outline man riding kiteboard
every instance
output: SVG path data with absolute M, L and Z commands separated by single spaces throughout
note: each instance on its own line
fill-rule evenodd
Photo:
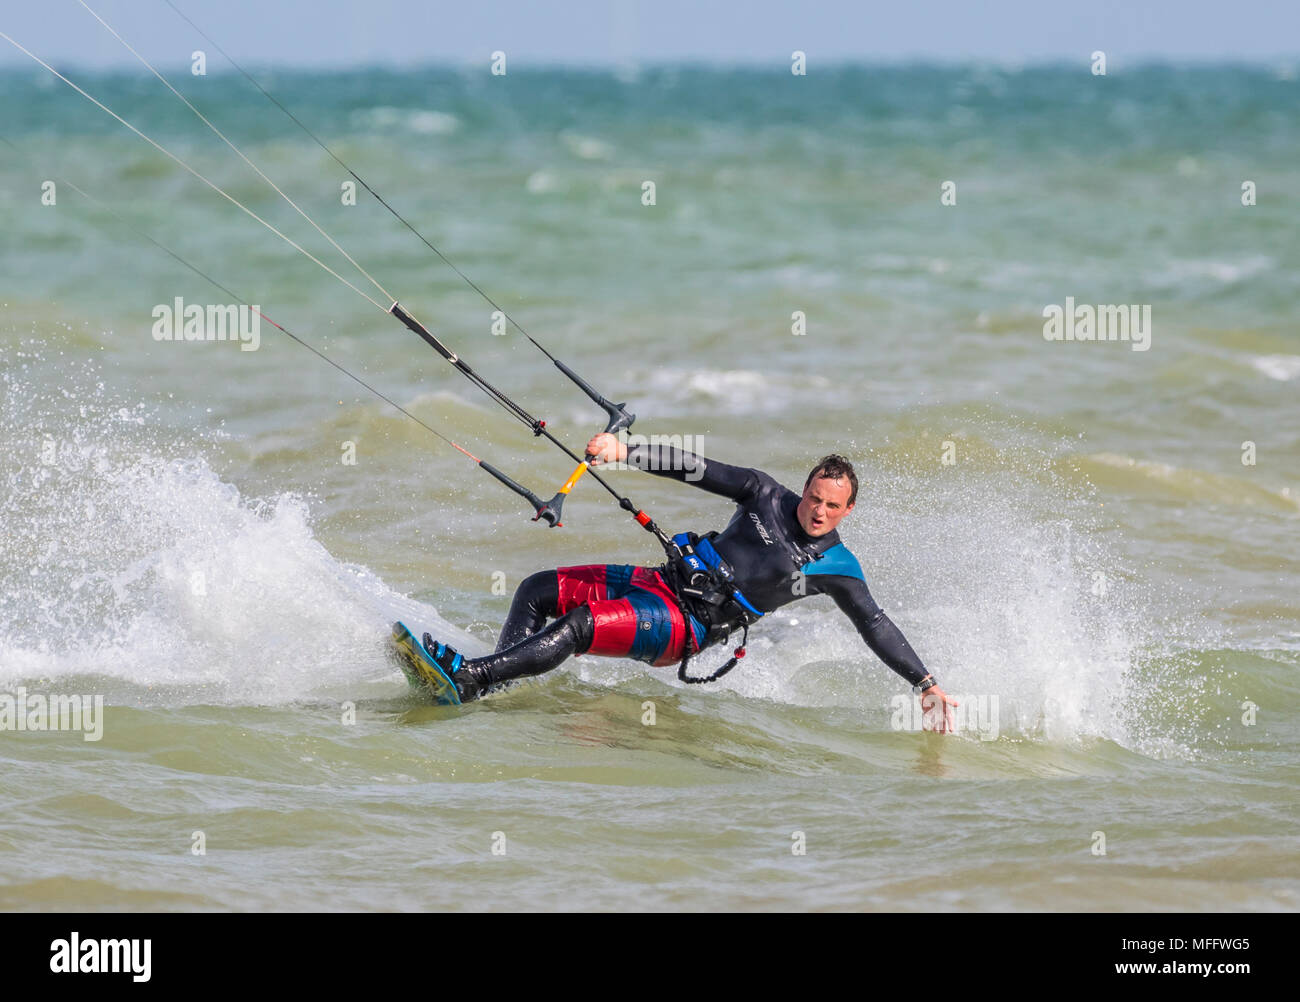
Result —
M 468 701 L 507 681 L 550 671 L 570 657 L 583 654 L 634 658 L 659 667 L 674 664 L 726 639 L 737 627 L 745 629 L 762 615 L 807 595 L 828 594 L 851 620 L 873 653 L 921 692 L 924 710 L 936 711 L 935 730 L 951 730 L 953 700 L 941 690 L 899 630 L 873 600 L 856 559 L 839 538 L 836 525 L 854 508 L 858 485 L 851 463 L 836 454 L 823 458 L 808 475 L 801 497 L 761 470 L 728 465 L 664 445 L 626 445 L 611 434 L 597 434 L 586 446 L 593 466 L 616 460 L 652 473 L 690 483 L 735 502 L 738 508 L 724 531 L 688 539 L 694 562 L 648 567 L 602 564 L 561 568 L 533 573 L 517 587 L 494 654 L 471 660 L 424 634 L 424 647 L 455 684 L 462 701 Z M 686 681 L 708 681 L 733 666 L 736 658 L 708 679 L 682 677 Z

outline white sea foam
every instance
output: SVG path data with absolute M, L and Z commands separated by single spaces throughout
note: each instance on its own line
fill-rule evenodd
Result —
M 362 681 L 392 680 L 394 695 L 405 691 L 401 675 L 383 657 L 386 628 L 394 618 L 408 618 L 473 653 L 483 646 L 441 619 L 432 608 L 399 595 L 364 567 L 347 564 L 332 556 L 313 534 L 308 500 L 290 492 L 252 499 L 219 477 L 194 445 L 168 445 L 154 438 L 139 410 L 97 405 L 93 396 L 83 398 L 77 415 L 57 425 L 57 414 L 26 414 L 35 426 L 49 430 L 27 450 L 6 450 L 3 465 L 6 544 L 0 558 L 0 688 L 32 680 L 100 676 L 122 683 L 134 698 L 268 704 L 302 699 Z M 29 402 L 6 375 L 2 418 L 11 420 Z
M 381 106 L 354 112 L 352 116 L 353 124 L 358 127 L 384 130 L 401 129 L 418 134 L 431 135 L 445 135 L 453 133 L 460 128 L 460 121 L 455 115 L 437 110 Z
M 1274 259 L 1266 255 L 1251 255 L 1238 260 L 1202 259 L 1177 259 L 1166 262 L 1163 268 L 1150 277 L 1150 281 L 1160 287 L 1180 285 L 1189 281 L 1203 282 L 1207 280 L 1226 285 L 1232 285 L 1254 277 L 1273 268 L 1275 264 Z
M 677 368 L 658 366 L 640 378 L 657 399 L 686 407 L 695 402 L 706 402 L 711 410 L 723 409 L 734 414 L 761 413 L 779 413 L 806 402 L 811 396 L 826 404 L 844 390 L 823 375 L 785 373 L 778 379 L 757 370 L 739 369 Z
M 1255 369 L 1271 379 L 1282 381 L 1290 381 L 1300 376 L 1300 355 L 1271 355 L 1257 357 L 1251 360 L 1251 364 Z
M 594 137 L 586 136 L 566 130 L 559 133 L 559 139 L 568 150 L 580 159 L 589 160 L 610 160 L 614 153 L 614 147 L 610 143 Z

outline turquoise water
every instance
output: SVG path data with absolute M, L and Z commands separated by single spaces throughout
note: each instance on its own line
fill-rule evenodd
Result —
M 0 692 L 103 695 L 103 738 L 0 729 L 0 906 L 13 909 L 1287 909 L 1299 905 L 1300 641 L 1300 350 L 1294 317 L 1300 270 L 1300 81 L 1267 67 L 1148 67 L 1099 79 L 1069 68 L 840 68 L 807 76 L 667 67 L 630 73 L 428 71 L 258 74 L 265 85 L 531 333 L 638 416 L 638 433 L 688 436 L 704 455 L 761 467 L 796 487 L 819 455 L 840 450 L 857 464 L 864 488 L 843 532 L 878 598 L 949 692 L 994 716 L 952 738 L 899 729 L 894 700 L 907 693 L 829 601 L 800 602 L 763 621 L 740 668 L 714 687 L 682 687 L 668 670 L 591 657 L 459 711 L 422 706 L 383 652 L 388 623 L 399 617 L 475 653 L 491 646 L 515 584 L 533 570 L 576 562 L 657 563 L 654 545 L 591 481 L 578 485 L 557 531 L 529 523 L 527 507 L 430 434 L 263 323 L 260 348 L 153 340 L 155 305 L 231 301 L 67 186 L 74 183 L 453 439 L 548 497 L 573 468 L 378 309 L 38 67 L 1 76 L 0 177 L 0 403 L 3 545 L 0 555 Z M 491 307 L 364 193 L 343 205 L 345 171 L 236 74 L 174 82 L 389 292 L 577 449 L 604 419 L 519 333 L 491 334 Z M 69 72 L 80 85 L 367 292 L 384 297 L 155 79 Z M 1066 302 L 1151 306 L 1151 345 L 1045 341 L 1043 308 Z M 610 478 L 669 529 L 720 527 L 731 512 L 718 499 L 629 470 Z M 57 204 L 41 205 L 41 182 L 55 179 Z

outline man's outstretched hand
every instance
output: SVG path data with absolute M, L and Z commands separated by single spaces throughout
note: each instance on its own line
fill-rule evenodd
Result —
M 920 695 L 922 714 L 922 729 L 943 733 L 953 733 L 956 728 L 952 708 L 960 704 L 946 694 L 938 685 L 934 685 Z
M 627 456 L 627 447 L 615 435 L 608 433 L 599 433 L 591 438 L 586 447 L 586 454 L 595 458 L 590 460 L 590 465 L 595 466 L 610 462 L 623 461 Z

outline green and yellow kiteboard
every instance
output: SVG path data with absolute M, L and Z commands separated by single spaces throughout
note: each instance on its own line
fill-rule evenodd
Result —
M 443 670 L 437 665 L 428 651 L 421 642 L 400 620 L 392 625 L 392 641 L 399 665 L 412 687 L 426 690 L 433 695 L 435 703 L 441 705 L 460 705 L 461 701 L 456 686 Z

